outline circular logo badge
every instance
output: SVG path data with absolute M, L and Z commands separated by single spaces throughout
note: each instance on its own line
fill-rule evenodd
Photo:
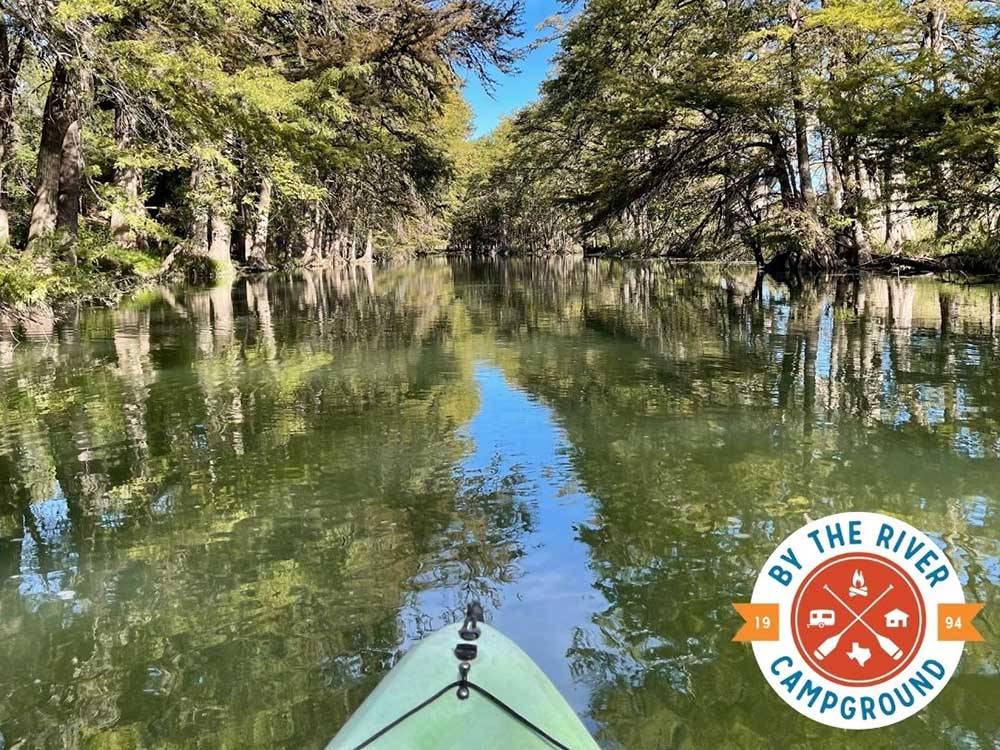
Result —
M 891 725 L 917 713 L 941 692 L 958 666 L 966 640 L 976 640 L 978 635 L 969 622 L 981 606 L 966 604 L 958 576 L 941 548 L 928 535 L 897 519 L 873 513 L 844 513 L 811 522 L 784 540 L 767 560 L 755 584 L 751 605 L 737 605 L 747 623 L 736 639 L 752 641 L 754 654 L 765 678 L 782 699 L 800 713 L 823 724 L 846 729 L 868 729 Z

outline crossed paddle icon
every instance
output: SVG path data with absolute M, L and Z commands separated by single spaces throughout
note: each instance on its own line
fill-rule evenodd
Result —
M 829 637 L 814 651 L 813 655 L 819 662 L 826 658 L 836 648 L 844 634 L 859 622 L 874 635 L 880 648 L 895 661 L 901 660 L 904 652 L 889 638 L 878 633 L 863 618 L 874 606 L 894 588 L 891 584 L 861 612 L 857 613 L 848 605 L 828 586 L 824 584 L 824 589 L 831 595 L 849 612 L 854 616 L 853 620 L 838 633 Z

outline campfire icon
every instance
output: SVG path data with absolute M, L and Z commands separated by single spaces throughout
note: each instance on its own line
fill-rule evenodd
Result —
M 868 589 L 863 575 L 860 569 L 855 569 L 852 578 L 852 584 L 849 590 L 849 598 L 860 597 L 868 597 Z

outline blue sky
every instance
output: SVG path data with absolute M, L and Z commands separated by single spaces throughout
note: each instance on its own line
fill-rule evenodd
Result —
M 492 92 L 487 92 L 476 77 L 468 76 L 465 92 L 475 114 L 474 136 L 478 137 L 489 133 L 503 117 L 516 111 L 536 98 L 539 85 L 545 78 L 549 68 L 549 61 L 558 47 L 558 42 L 549 42 L 535 50 L 518 64 L 518 72 L 511 75 L 494 74 L 495 86 Z M 563 10 L 558 0 L 526 0 L 526 8 L 523 23 L 525 37 L 520 43 L 527 44 L 552 32 L 548 30 L 540 32 L 537 27 L 547 19 Z

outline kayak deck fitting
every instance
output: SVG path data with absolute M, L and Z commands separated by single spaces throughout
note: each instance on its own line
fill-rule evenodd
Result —
M 574 711 L 537 665 L 512 641 L 482 621 L 482 607 L 472 603 L 461 627 L 449 624 L 413 647 L 380 683 L 326 748 L 331 750 L 466 750 L 470 747 L 511 750 L 599 750 L 597 745 Z

